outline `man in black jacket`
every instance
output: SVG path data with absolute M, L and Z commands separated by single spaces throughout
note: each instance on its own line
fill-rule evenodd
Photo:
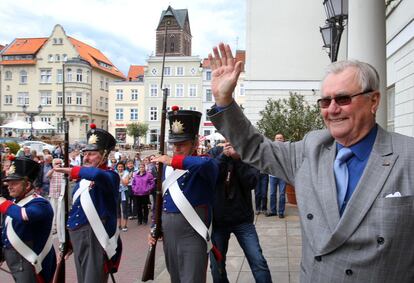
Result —
M 222 261 L 217 261 L 213 255 L 210 256 L 212 277 L 215 283 L 228 282 L 225 266 L 226 254 L 227 253 L 230 234 L 233 233 L 236 237 L 245 254 L 256 282 L 272 282 L 270 272 L 266 261 L 263 255 L 255 227 L 253 223 L 254 217 L 252 202 L 251 191 L 256 185 L 259 175 L 259 171 L 240 160 L 240 156 L 234 149 L 230 143 L 224 143 L 223 147 L 216 147 L 211 150 L 210 154 L 217 158 L 220 164 L 220 175 L 216 186 L 214 203 L 213 208 L 213 225 L 212 242 L 220 251 L 223 257 Z

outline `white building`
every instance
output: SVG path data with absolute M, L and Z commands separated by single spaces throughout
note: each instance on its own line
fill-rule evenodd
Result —
M 258 121 L 260 112 L 264 107 L 268 98 L 281 98 L 287 96 L 291 90 L 304 95 L 313 103 L 319 96 L 320 83 L 325 67 L 331 62 L 322 47 L 323 43 L 318 28 L 324 25 L 326 17 L 322 2 L 299 0 L 294 3 L 278 0 L 265 0 L 257 1 L 247 0 L 246 80 L 245 84 L 247 100 L 246 113 L 253 123 Z M 382 104 L 378 112 L 377 121 L 384 127 L 409 136 L 414 136 L 414 26 L 414 1 L 410 0 L 382 1 L 374 0 L 349 0 L 349 16 L 342 38 L 338 60 L 349 58 L 358 59 L 372 64 L 379 72 L 382 82 Z

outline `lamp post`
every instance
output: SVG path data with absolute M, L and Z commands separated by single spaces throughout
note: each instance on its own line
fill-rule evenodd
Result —
M 328 54 L 332 62 L 338 61 L 337 59 L 340 43 L 342 33 L 345 25 L 345 21 L 348 17 L 348 0 L 323 0 L 323 3 L 327 17 L 325 24 L 325 26 L 319 28 L 323 39 L 324 45 L 322 46 L 328 50 Z
M 33 127 L 34 117 L 38 115 L 42 112 L 42 108 L 43 108 L 40 104 L 38 107 L 38 111 L 36 112 L 29 112 L 27 111 L 27 107 L 28 106 L 24 105 L 22 107 L 24 113 L 29 116 L 31 128 L 30 131 L 30 135 L 28 139 L 31 140 L 33 140 Z

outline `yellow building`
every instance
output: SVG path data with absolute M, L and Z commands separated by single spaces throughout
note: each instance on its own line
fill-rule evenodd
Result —
M 89 123 L 95 123 L 98 127 L 107 128 L 108 122 L 108 98 L 109 82 L 124 79 L 124 75 L 97 49 L 67 35 L 61 25 L 56 25 L 48 38 L 17 38 L 3 49 L 1 53 L 0 65 L 1 75 L 0 111 L 6 117 L 6 121 L 28 119 L 22 110 L 22 106 L 26 104 L 28 112 L 36 112 L 40 104 L 42 108 L 42 112 L 34 118 L 48 123 L 58 128 L 53 134 L 61 133 L 58 127 L 62 118 L 63 92 L 65 93 L 66 102 L 65 104 L 66 116 L 69 121 L 70 137 L 70 142 L 86 140 L 86 133 Z

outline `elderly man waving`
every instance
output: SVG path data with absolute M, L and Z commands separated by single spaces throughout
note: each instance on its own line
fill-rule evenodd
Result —
M 379 78 L 375 69 L 369 64 L 357 61 L 344 61 L 331 64 L 322 82 L 321 97 L 318 104 L 327 129 L 308 133 L 302 141 L 281 143 L 272 142 L 259 133 L 246 118 L 238 105 L 233 101 L 232 94 L 242 67 L 241 62 L 236 62 L 228 45 L 220 44 L 209 56 L 212 68 L 212 89 L 216 104 L 209 112 L 210 119 L 223 135 L 230 140 L 244 161 L 267 173 L 281 178 L 295 185 L 303 233 L 303 244 L 300 277 L 302 282 L 414 282 L 414 257 L 412 240 L 414 235 L 414 178 L 412 173 L 414 169 L 414 139 L 387 131 L 376 124 L 375 115 L 380 101 Z

